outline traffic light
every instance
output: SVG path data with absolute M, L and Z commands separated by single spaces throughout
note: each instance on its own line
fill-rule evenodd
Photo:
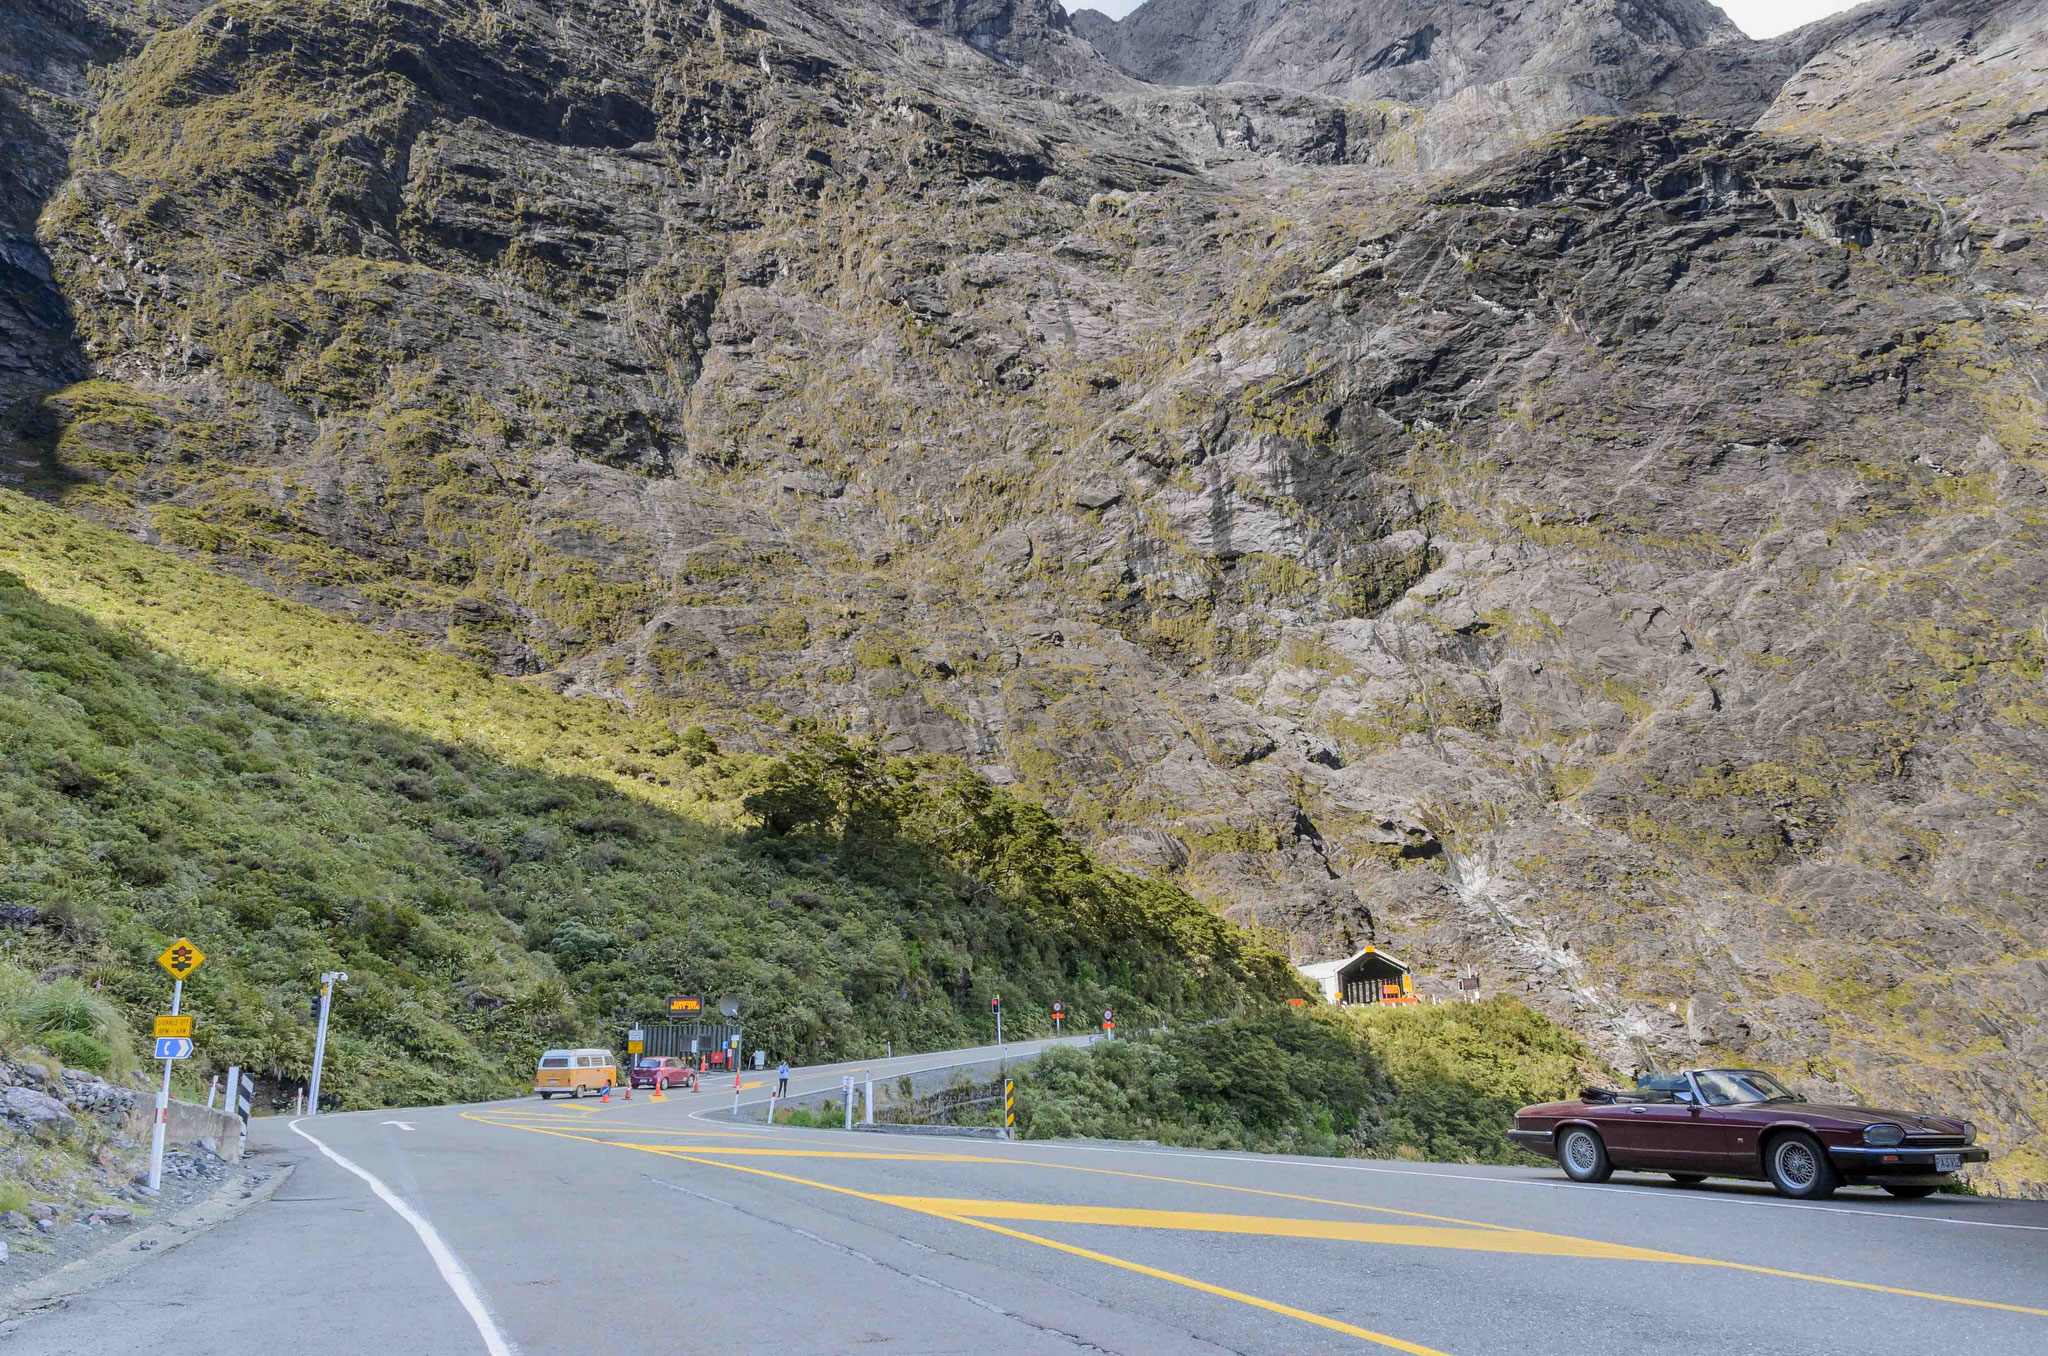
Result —
M 991 1009 L 992 1013 L 1000 1011 L 1000 995 L 992 996 L 991 1003 Z

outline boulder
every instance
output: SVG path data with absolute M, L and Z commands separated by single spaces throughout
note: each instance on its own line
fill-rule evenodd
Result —
M 32 1088 L 17 1086 L 0 1090 L 0 1121 L 24 1133 L 69 1139 L 78 1130 L 77 1121 L 63 1103 L 45 1093 Z

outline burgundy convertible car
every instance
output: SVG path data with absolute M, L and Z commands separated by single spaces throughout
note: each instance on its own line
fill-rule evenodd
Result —
M 1783 1195 L 1810 1200 L 1826 1198 L 1843 1184 L 1875 1185 L 1900 1198 L 1924 1197 L 1945 1183 L 1966 1163 L 1986 1161 L 1988 1151 L 1975 1145 L 1976 1127 L 1958 1118 L 1808 1103 L 1765 1072 L 1746 1069 L 1705 1069 L 1642 1077 L 1631 1091 L 1584 1089 L 1579 1100 L 1530 1106 L 1519 1111 L 1509 1138 L 1528 1151 L 1556 1159 L 1574 1181 L 1601 1182 L 1617 1168 L 1662 1172 L 1686 1186 L 1714 1176 L 1769 1180 Z

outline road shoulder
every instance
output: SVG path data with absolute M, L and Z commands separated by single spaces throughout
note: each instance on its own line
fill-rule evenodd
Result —
M 78 1295 L 113 1280 L 146 1261 L 173 1250 L 238 1217 L 271 1198 L 294 1173 L 293 1165 L 239 1169 L 210 1197 L 169 1218 L 112 1241 L 106 1246 L 0 1296 L 0 1338 L 9 1335 L 24 1323 L 63 1307 Z

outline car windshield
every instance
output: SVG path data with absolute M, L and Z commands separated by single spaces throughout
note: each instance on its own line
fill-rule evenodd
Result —
M 638 1066 L 644 1068 L 660 1067 L 664 1062 L 663 1057 L 643 1056 L 638 1060 Z
M 1751 1070 L 1707 1070 L 1698 1072 L 1695 1077 L 1707 1103 L 1716 1106 L 1803 1100 L 1765 1072 Z

